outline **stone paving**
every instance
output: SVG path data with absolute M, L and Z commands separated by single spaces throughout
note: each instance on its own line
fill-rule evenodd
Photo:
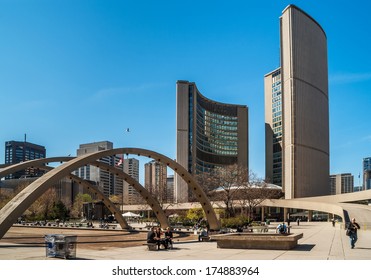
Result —
M 175 242 L 175 249 L 171 250 L 148 251 L 146 246 L 139 246 L 124 248 L 117 247 L 106 250 L 79 249 L 77 244 L 77 259 L 88 260 L 371 260 L 371 230 L 359 230 L 358 235 L 359 239 L 354 249 L 350 248 L 349 240 L 339 223 L 334 227 L 328 222 L 302 222 L 299 226 L 292 224 L 292 232 L 303 232 L 304 236 L 298 241 L 298 246 L 291 250 L 272 250 L 242 249 L 218 249 L 215 242 L 201 242 L 193 241 Z M 55 258 L 47 258 L 43 247 L 28 247 L 20 245 L 1 243 L 0 248 L 0 260 L 58 260 Z

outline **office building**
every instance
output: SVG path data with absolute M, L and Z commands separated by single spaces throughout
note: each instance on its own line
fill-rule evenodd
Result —
M 123 191 L 123 180 L 117 177 L 113 174 L 103 169 L 91 165 L 87 165 L 79 168 L 74 174 L 85 180 L 91 181 L 94 184 L 103 192 L 105 196 L 109 197 L 111 195 L 122 195 Z M 97 142 L 84 144 L 80 145 L 77 151 L 77 156 L 80 156 L 91 153 L 109 149 L 113 149 L 113 143 L 106 141 Z M 109 156 L 99 159 L 98 161 L 105 163 L 111 166 L 115 166 L 117 168 L 122 169 L 122 165 L 118 166 L 119 158 L 116 156 Z
M 352 174 L 348 173 L 344 173 L 342 174 L 330 175 L 330 187 L 331 195 L 333 195 L 345 193 L 349 193 L 354 192 L 354 177 Z
M 268 182 L 277 185 L 282 186 L 282 135 L 283 131 L 282 120 L 282 102 L 281 79 L 281 69 L 279 68 L 268 74 L 264 77 L 265 95 L 265 118 L 266 122 L 265 126 L 266 134 L 266 175 Z
M 198 174 L 211 171 L 215 168 L 236 164 L 248 168 L 248 108 L 244 105 L 237 105 L 221 103 L 207 98 L 201 94 L 194 82 L 182 81 L 178 81 L 176 94 L 177 98 L 176 143 L 176 160 L 180 164 L 192 174 Z M 175 175 L 175 198 L 176 202 L 187 202 L 189 197 L 188 188 L 187 184 L 179 175 Z
M 16 164 L 22 162 L 30 160 L 40 159 L 46 157 L 46 151 L 45 147 L 35 144 L 27 142 L 25 137 L 25 141 L 5 141 L 5 164 L 8 165 Z M 16 179 L 28 177 L 38 177 L 44 174 L 45 172 L 36 168 L 28 168 L 28 169 L 16 172 L 16 173 L 8 175 L 5 179 Z
M 145 188 L 161 203 L 167 203 L 168 198 L 167 197 L 167 166 L 160 162 L 153 160 L 145 164 Z
M 169 175 L 167 178 L 167 203 L 174 203 L 174 175 Z
M 124 204 L 139 204 L 142 200 L 142 199 L 139 193 L 130 185 L 125 181 L 124 180 L 124 185 L 123 200 Z M 123 171 L 126 173 L 134 179 L 139 182 L 139 160 L 138 160 L 134 158 L 128 158 L 123 160 Z
M 266 178 L 277 184 L 281 183 L 287 199 L 313 196 L 330 195 L 329 174 L 329 116 L 328 93 L 327 42 L 326 34 L 320 25 L 309 15 L 294 5 L 290 5 L 283 11 L 280 21 L 280 58 L 281 64 L 279 68 L 265 76 L 266 159 Z
M 371 157 L 368 157 L 363 159 L 363 189 L 366 190 L 370 190 L 371 188 Z

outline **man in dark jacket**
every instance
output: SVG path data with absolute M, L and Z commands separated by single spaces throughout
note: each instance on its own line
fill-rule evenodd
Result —
M 153 226 L 147 234 L 147 243 L 156 243 L 158 247 L 159 250 L 160 248 L 160 243 L 156 236 L 155 229 Z
M 357 243 L 358 238 L 357 234 L 357 230 L 361 228 L 360 227 L 358 223 L 356 221 L 353 217 L 350 223 L 347 228 L 349 231 L 349 235 L 351 248 L 352 250 L 355 246 L 356 241 Z

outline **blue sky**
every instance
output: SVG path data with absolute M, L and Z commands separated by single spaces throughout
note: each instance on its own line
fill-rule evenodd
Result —
M 175 89 L 177 80 L 195 81 L 203 95 L 220 102 L 248 105 L 249 109 L 250 169 L 264 178 L 264 75 L 279 66 L 279 17 L 287 4 L 295 4 L 313 17 L 326 31 L 328 43 L 330 127 L 330 166 L 332 174 L 350 172 L 354 174 L 356 186 L 363 158 L 371 156 L 371 136 L 370 117 L 371 93 L 370 15 L 371 1 L 321 1 L 317 0 L 297 1 L 268 0 L 262 1 L 202 1 L 78 0 L 0 0 L 0 89 L 2 104 L 0 112 L 1 128 L 0 143 L 11 140 L 22 141 L 26 132 L 28 141 L 46 146 L 48 156 L 75 155 L 79 144 L 107 140 L 113 142 L 115 147 L 131 146 L 155 150 L 175 159 Z M 0 163 L 4 163 L 4 147 L 0 152 Z M 125 133 L 126 128 L 130 128 L 131 133 Z

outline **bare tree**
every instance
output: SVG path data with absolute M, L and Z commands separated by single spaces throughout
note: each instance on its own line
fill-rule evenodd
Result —
M 280 198 L 282 195 L 282 191 L 280 188 L 276 188 L 271 185 L 267 184 L 264 180 L 258 178 L 256 174 L 250 171 L 249 175 L 249 179 L 245 183 L 239 190 L 238 200 L 242 210 L 242 213 L 249 217 L 250 220 L 253 220 L 253 213 L 254 209 L 260 205 L 265 199 Z
M 225 204 L 226 214 L 227 218 L 235 216 L 235 211 L 234 202 L 238 197 L 239 189 L 246 184 L 249 175 L 248 170 L 245 166 L 240 166 L 235 164 L 225 167 L 220 167 L 216 168 L 210 173 L 205 173 L 201 175 L 197 176 L 199 184 L 201 185 L 211 200 L 217 201 L 221 201 Z

